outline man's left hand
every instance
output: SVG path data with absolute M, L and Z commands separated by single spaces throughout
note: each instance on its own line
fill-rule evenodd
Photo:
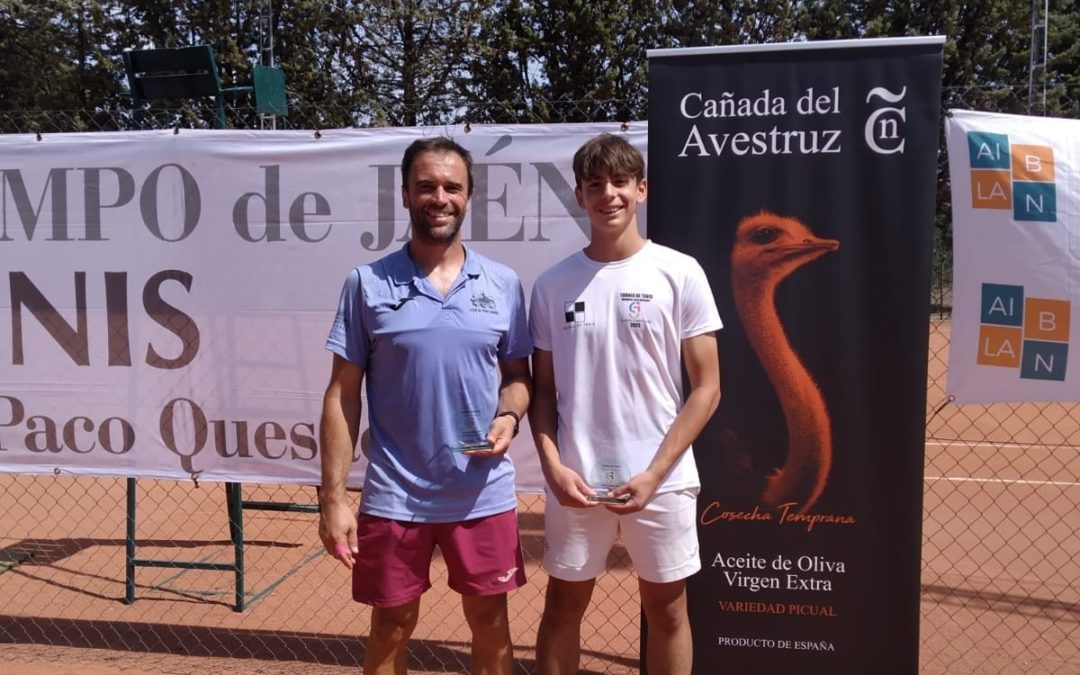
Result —
M 515 421 L 512 417 L 503 415 L 493 419 L 486 439 L 490 445 L 490 449 L 465 451 L 466 455 L 483 457 L 504 455 L 509 449 L 514 435 Z
M 646 472 L 633 477 L 626 483 L 611 490 L 610 494 L 614 497 L 628 496 L 629 500 L 622 504 L 604 504 L 604 507 L 618 514 L 626 514 L 641 511 L 651 499 L 660 482 Z

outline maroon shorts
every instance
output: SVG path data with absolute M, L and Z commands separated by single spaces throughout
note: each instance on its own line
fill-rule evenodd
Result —
M 515 509 L 503 513 L 467 521 L 448 523 L 419 523 L 398 521 L 362 514 L 358 516 L 358 553 L 353 571 L 353 597 L 356 601 L 379 607 L 394 607 L 406 604 L 418 598 L 430 587 L 430 564 L 435 546 L 439 547 L 447 567 L 450 588 L 464 595 L 484 596 L 505 593 L 524 585 L 526 581 Z

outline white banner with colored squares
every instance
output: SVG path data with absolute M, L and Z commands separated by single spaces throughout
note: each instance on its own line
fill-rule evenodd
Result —
M 946 126 L 952 193 L 954 264 L 953 292 L 954 296 L 948 390 L 958 403 L 1080 400 L 1080 358 L 1074 346 L 1080 334 L 1075 307 L 1080 299 L 1080 121 L 953 110 Z

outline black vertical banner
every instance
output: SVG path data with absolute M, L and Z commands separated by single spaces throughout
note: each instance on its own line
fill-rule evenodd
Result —
M 703 484 L 698 511 L 703 571 L 691 579 L 689 596 L 697 672 L 881 674 L 917 672 L 923 469 L 931 257 L 943 38 L 903 38 L 650 52 L 648 229 L 650 238 L 696 256 L 708 274 L 726 327 L 719 334 L 722 398 L 718 412 L 694 446 Z

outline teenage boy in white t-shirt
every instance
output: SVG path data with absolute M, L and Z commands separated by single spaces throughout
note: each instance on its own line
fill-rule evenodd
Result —
M 690 446 L 717 407 L 720 393 L 716 331 L 722 326 L 705 273 L 694 258 L 646 240 L 638 230 L 636 210 L 648 195 L 642 155 L 624 139 L 606 133 L 585 143 L 574 156 L 575 196 L 591 221 L 591 243 L 541 275 L 534 286 L 530 310 L 535 388 L 529 416 L 549 494 L 546 502 L 544 566 L 550 577 L 537 645 L 539 670 L 543 675 L 578 673 L 581 620 L 614 541 L 620 535 L 639 575 L 639 590 L 648 625 L 647 666 L 650 673 L 676 674 L 691 673 L 692 643 L 687 611 L 685 579 L 700 569 L 696 524 L 696 498 L 700 484 Z M 683 401 L 682 363 L 689 377 L 690 395 Z

